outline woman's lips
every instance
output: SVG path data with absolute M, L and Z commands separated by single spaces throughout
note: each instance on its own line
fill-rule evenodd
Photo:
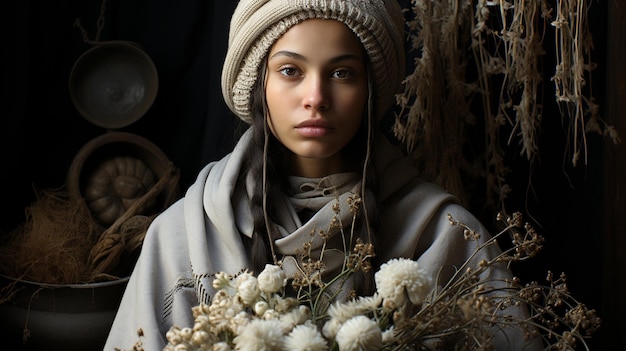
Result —
M 297 125 L 296 129 L 298 133 L 305 137 L 321 137 L 326 135 L 331 132 L 333 128 L 327 123 L 323 120 L 307 120 Z

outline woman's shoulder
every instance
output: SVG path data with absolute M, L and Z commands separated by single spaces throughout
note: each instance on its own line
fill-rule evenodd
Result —
M 416 176 L 406 181 L 402 186 L 397 187 L 392 193 L 387 194 L 386 198 L 380 202 L 383 211 L 390 213 L 417 214 L 421 214 L 430 217 L 427 213 L 431 213 L 439 211 L 444 207 L 453 206 L 460 206 L 458 198 L 438 185 L 431 182 L 426 181 Z

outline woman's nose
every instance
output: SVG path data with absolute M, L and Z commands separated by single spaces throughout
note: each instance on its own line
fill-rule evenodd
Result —
M 326 83 L 324 79 L 320 77 L 316 76 L 310 76 L 306 81 L 303 99 L 303 104 L 306 109 L 323 110 L 327 109 L 329 106 L 328 88 Z

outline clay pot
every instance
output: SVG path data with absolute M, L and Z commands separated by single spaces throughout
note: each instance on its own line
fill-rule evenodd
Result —
M 2 344 L 9 350 L 102 350 L 121 300 L 128 278 L 113 281 L 89 284 L 43 284 L 25 281 L 17 282 L 10 278 L 0 277 L 3 287 L 15 282 L 16 295 L 10 301 L 0 305 L 0 329 Z M 25 330 L 28 336 L 24 341 Z

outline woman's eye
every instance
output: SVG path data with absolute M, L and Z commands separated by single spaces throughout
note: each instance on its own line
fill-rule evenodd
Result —
M 279 70 L 280 73 L 285 76 L 293 76 L 297 75 L 298 72 L 297 69 L 296 69 L 292 67 L 284 67 Z
M 334 78 L 343 79 L 347 79 L 352 77 L 352 72 L 348 70 L 344 69 L 340 70 L 337 70 L 332 73 L 334 74 L 332 74 Z

